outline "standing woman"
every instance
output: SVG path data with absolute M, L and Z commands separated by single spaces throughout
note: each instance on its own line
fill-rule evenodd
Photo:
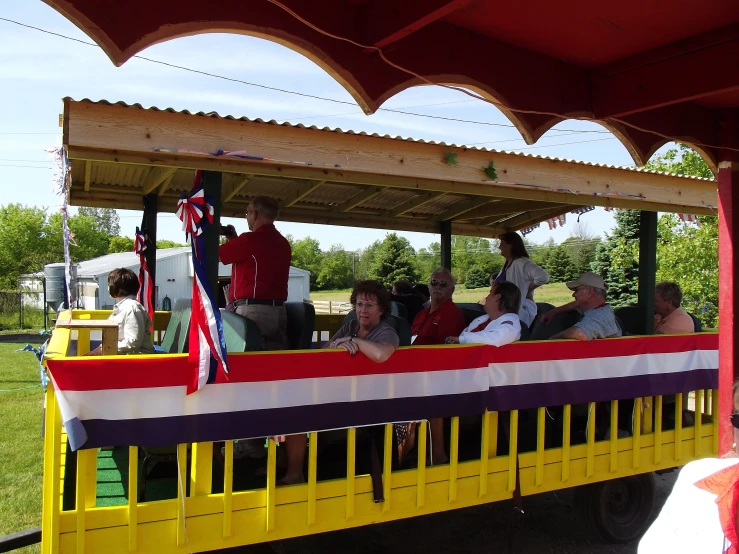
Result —
M 506 260 L 504 267 L 495 278 L 492 284 L 496 284 L 507 281 L 515 284 L 520 290 L 522 299 L 518 315 L 523 325 L 530 326 L 537 313 L 537 306 L 533 299 L 533 293 L 534 289 L 548 282 L 549 277 L 546 271 L 531 260 L 520 235 L 515 232 L 507 232 L 499 236 L 500 246 L 500 252 Z

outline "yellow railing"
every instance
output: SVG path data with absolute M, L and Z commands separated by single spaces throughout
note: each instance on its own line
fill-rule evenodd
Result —
M 127 493 L 122 505 L 104 507 L 97 496 L 99 449 L 80 450 L 67 460 L 66 440 L 54 391 L 50 385 L 46 394 L 42 529 L 42 553 L 127 552 L 196 552 L 233 547 L 349 528 L 504 500 L 512 498 L 516 483 L 516 467 L 518 459 L 521 492 L 525 496 L 675 467 L 718 452 L 718 391 L 698 390 L 690 393 L 597 403 L 501 413 L 491 412 L 472 418 L 451 417 L 448 464 L 427 466 L 427 422 L 420 422 L 417 433 L 417 461 L 400 470 L 393 468 L 393 426 L 385 425 L 381 465 L 383 502 L 375 504 L 371 475 L 356 473 L 364 461 L 358 444 L 362 429 L 329 432 L 336 443 L 336 433 L 345 434 L 345 472 L 338 478 L 319 481 L 318 433 L 309 433 L 306 484 L 276 487 L 277 445 L 269 440 L 265 478 L 258 487 L 235 491 L 233 442 L 226 442 L 222 459 L 213 452 L 220 453 L 220 443 L 179 444 L 170 451 L 176 460 L 176 494 L 164 500 L 140 501 L 139 448 L 126 446 L 128 468 L 120 476 Z M 71 337 L 71 329 L 56 329 L 48 349 L 49 356 L 65 356 Z M 331 334 L 341 325 L 344 316 L 316 316 L 316 329 Z M 605 407 L 608 437 L 596 439 L 596 413 Z M 630 436 L 619 437 L 619 421 L 630 420 Z M 552 431 L 551 420 L 561 421 L 561 427 Z M 628 418 L 619 418 L 619 410 L 628 410 Z M 102 318 L 107 314 L 92 312 L 90 318 Z
M 545 408 L 536 409 L 536 449 L 518 453 L 519 411 L 512 411 L 507 419 L 494 411 L 482 415 L 479 457 L 460 462 L 460 418 L 451 419 L 450 463 L 439 466 L 426 466 L 426 455 L 419 454 L 415 468 L 392 471 L 392 424 L 384 427 L 383 491 L 385 502 L 374 503 L 370 475 L 354 475 L 357 464 L 357 429 L 346 430 L 346 475 L 342 478 L 318 482 L 317 432 L 309 434 L 307 483 L 282 487 L 275 487 L 277 447 L 269 441 L 266 485 L 252 490 L 233 490 L 233 443 L 225 443 L 223 492 L 212 493 L 212 443 L 177 446 L 179 483 L 176 498 L 149 502 L 138 502 L 139 478 L 138 463 L 131 463 L 125 478 L 128 492 L 126 506 L 98 507 L 95 493 L 98 449 L 78 451 L 75 472 L 74 509 L 61 510 L 66 448 L 55 396 L 50 386 L 46 397 L 43 534 L 43 552 L 154 552 L 205 551 L 341 529 L 510 499 L 515 487 L 516 454 L 519 458 L 521 488 L 523 496 L 669 468 L 717 453 L 717 391 L 695 391 L 691 396 L 695 424 L 683 426 L 682 397 L 675 398 L 675 429 L 662 430 L 663 397 L 635 399 L 633 436 L 618 439 L 617 425 L 619 401 L 610 403 L 610 439 L 595 441 L 595 425 L 589 425 L 585 444 L 572 444 L 570 429 L 572 406 L 563 407 L 562 446 L 546 449 Z M 504 419 L 509 420 L 510 452 L 504 452 L 498 445 L 498 429 Z M 418 451 L 425 452 L 427 423 L 419 424 Z M 138 460 L 138 448 L 128 447 L 129 460 Z M 586 407 L 594 414 L 594 402 Z M 192 462 L 188 471 L 187 456 Z

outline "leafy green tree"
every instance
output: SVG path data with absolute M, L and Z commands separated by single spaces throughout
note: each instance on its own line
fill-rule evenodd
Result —
M 109 244 L 108 253 L 132 252 L 134 247 L 134 242 L 133 238 L 117 236 L 113 236 L 115 237 L 110 237 Z
M 488 287 L 490 275 L 486 270 L 478 266 L 473 266 L 467 273 L 465 283 L 465 288 L 470 289 Z
M 603 278 L 607 286 L 609 303 L 615 307 L 630 305 L 636 305 L 638 301 L 638 272 L 639 232 L 640 212 L 636 210 L 616 210 L 615 215 L 616 225 L 611 234 L 606 236 L 606 240 L 601 242 L 596 246 L 595 259 L 591 264 L 591 270 Z
M 45 264 L 58 261 L 49 247 L 47 215 L 46 210 L 33 207 L 27 207 L 20 204 L 10 204 L 0 208 L 0 288 L 15 289 L 18 285 L 18 278 L 21 274 L 37 272 L 42 270 Z
M 713 328 L 718 326 L 718 279 L 717 275 L 718 261 L 717 239 L 718 235 L 718 220 L 714 217 L 699 216 L 700 226 L 683 224 L 674 214 L 665 214 L 660 218 L 659 225 L 661 239 L 658 244 L 657 252 L 659 264 L 657 275 L 657 281 L 673 281 L 679 284 L 683 292 L 682 307 L 687 311 L 696 315 L 706 327 Z
M 441 250 L 439 242 L 433 242 L 426 248 L 420 248 L 417 253 L 416 258 L 416 266 L 417 264 L 419 278 L 421 282 L 428 282 L 433 271 L 441 265 Z
M 178 243 L 178 242 L 166 239 L 157 240 L 156 245 L 157 249 L 164 249 L 182 247 L 189 246 L 184 243 Z M 133 250 L 133 239 L 129 239 L 131 240 L 131 250 Z
M 647 163 L 645 167 L 652 170 L 685 175 L 701 177 L 712 179 L 714 176 L 709 167 L 700 155 L 694 150 L 685 144 L 677 143 L 676 148 L 672 148 L 667 150 L 664 155 L 659 155 L 655 156 Z
M 70 256 L 73 262 L 79 262 L 84 261 L 107 254 L 109 250 L 110 237 L 105 230 L 100 229 L 94 217 L 85 215 L 77 215 L 68 218 L 68 224 L 74 243 L 70 243 Z M 48 236 L 50 249 L 54 253 L 55 261 L 64 261 L 62 233 L 62 213 L 54 213 L 48 219 L 50 231 Z
M 395 233 L 388 233 L 376 251 L 370 271 L 370 278 L 376 279 L 389 288 L 398 280 L 407 280 L 415 283 L 418 278 L 415 260 L 415 251 L 406 238 L 399 236 Z
M 354 278 L 357 280 L 365 280 L 371 278 L 372 270 L 376 254 L 380 247 L 382 241 L 377 240 L 357 253 Z
M 574 269 L 574 265 L 566 246 L 561 244 L 552 250 L 547 259 L 545 268 L 549 275 L 551 283 L 560 283 L 569 280 L 573 277 Z
M 111 237 L 120 235 L 120 219 L 115 209 L 107 208 L 101 208 L 79 207 L 77 213 L 78 215 L 91 217 L 95 222 L 95 227 L 96 229 L 104 232 Z
M 657 280 L 677 281 L 683 292 L 682 307 L 698 317 L 706 327 L 717 327 L 718 320 L 718 222 L 716 217 L 699 216 L 699 225 L 683 224 L 676 215 L 666 214 L 659 219 L 658 230 L 659 240 L 657 248 L 658 271 Z M 676 148 L 671 148 L 663 156 L 656 156 L 647 163 L 647 168 L 665 172 L 709 178 L 713 177 L 711 170 L 699 154 L 687 146 L 678 143 Z
M 467 273 L 472 268 L 477 266 L 487 272 L 488 276 L 492 273 L 500 270 L 504 264 L 504 259 L 498 252 L 497 240 L 492 243 L 487 239 L 478 237 L 456 236 L 452 237 L 451 245 L 452 255 L 452 268 L 453 272 L 459 281 L 466 283 Z
M 289 235 L 286 237 L 291 244 L 292 252 L 292 258 L 291 265 L 298 268 L 310 271 L 310 281 L 312 290 L 318 287 L 318 277 L 321 270 L 322 262 L 324 255 L 320 248 L 320 243 L 315 239 L 308 237 L 299 240 L 295 240 Z
M 351 287 L 353 282 L 352 259 L 352 253 L 345 252 L 342 245 L 338 244 L 331 247 L 329 251 L 323 254 L 317 279 L 317 285 L 318 289 L 342 289 Z

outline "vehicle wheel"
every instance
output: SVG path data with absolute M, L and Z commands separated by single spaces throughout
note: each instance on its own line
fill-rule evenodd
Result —
M 646 531 L 654 501 L 654 482 L 651 473 L 606 481 L 580 487 L 575 492 L 575 503 L 582 517 L 591 530 L 608 542 L 617 543 L 626 543 L 638 538 Z

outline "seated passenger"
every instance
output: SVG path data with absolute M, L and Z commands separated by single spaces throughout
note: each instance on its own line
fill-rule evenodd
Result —
M 324 346 L 324 348 L 343 348 L 353 355 L 361 352 L 374 362 L 380 363 L 385 361 L 392 355 L 399 345 L 399 336 L 392 326 L 383 320 L 390 312 L 390 296 L 386 289 L 377 281 L 371 280 L 355 281 L 350 300 L 356 311 L 356 319 L 348 321 L 337 332 Z
M 499 347 L 512 342 L 519 340 L 521 336 L 521 322 L 518 315 L 521 299 L 520 289 L 515 284 L 508 282 L 501 282 L 493 285 L 485 303 L 485 309 L 486 315 L 481 316 L 472 321 L 469 326 L 462 331 L 459 336 L 451 336 L 446 339 L 446 344 L 467 344 L 480 343 Z
M 137 275 L 132 271 L 126 268 L 120 268 L 112 270 L 108 277 L 108 288 L 110 296 L 117 301 L 109 318 L 118 322 L 118 339 L 117 350 L 118 354 L 155 354 L 151 334 L 152 322 L 145 308 L 137 301 L 136 296 L 139 289 L 139 283 Z M 102 345 L 101 345 L 86 355 L 102 355 Z
M 447 268 L 440 267 L 434 271 L 431 276 L 429 286 L 431 293 L 430 305 L 417 314 L 412 325 L 413 345 L 422 345 L 443 344 L 447 336 L 457 336 L 466 327 L 466 322 L 463 312 L 452 300 L 452 296 L 455 289 L 456 279 Z M 445 450 L 443 422 L 443 418 L 434 418 L 429 420 L 432 445 L 432 464 L 444 464 L 449 460 Z
M 409 323 L 413 321 L 415 317 L 424 307 L 422 302 L 415 294 L 412 286 L 410 282 L 406 280 L 401 280 L 396 282 L 395 282 L 392 289 L 391 300 L 404 305 L 407 311 Z
M 430 293 L 429 288 L 426 284 L 418 283 L 413 286 L 413 290 L 416 295 L 421 301 L 424 307 L 428 307 L 430 303 Z
M 617 337 L 623 335 L 611 306 L 606 303 L 606 285 L 601 277 L 591 272 L 585 272 L 577 280 L 566 282 L 567 286 L 573 293 L 575 300 L 565 305 L 557 307 L 541 316 L 541 320 L 544 325 L 548 324 L 557 314 L 569 311 L 577 310 L 583 313 L 583 318 L 573 326 L 549 338 L 554 339 L 574 339 L 585 341 L 601 338 Z
M 413 337 L 413 345 L 443 344 L 446 337 L 458 335 L 466 326 L 466 322 L 463 312 L 452 300 L 456 282 L 455 278 L 448 269 L 441 267 L 435 270 L 430 279 L 429 288 L 431 292 L 430 304 L 414 318 L 411 329 Z
M 680 307 L 682 297 L 682 293 L 678 284 L 673 282 L 661 282 L 656 285 L 655 294 L 655 303 L 654 334 L 687 334 L 695 332 L 695 326 L 692 317 Z

